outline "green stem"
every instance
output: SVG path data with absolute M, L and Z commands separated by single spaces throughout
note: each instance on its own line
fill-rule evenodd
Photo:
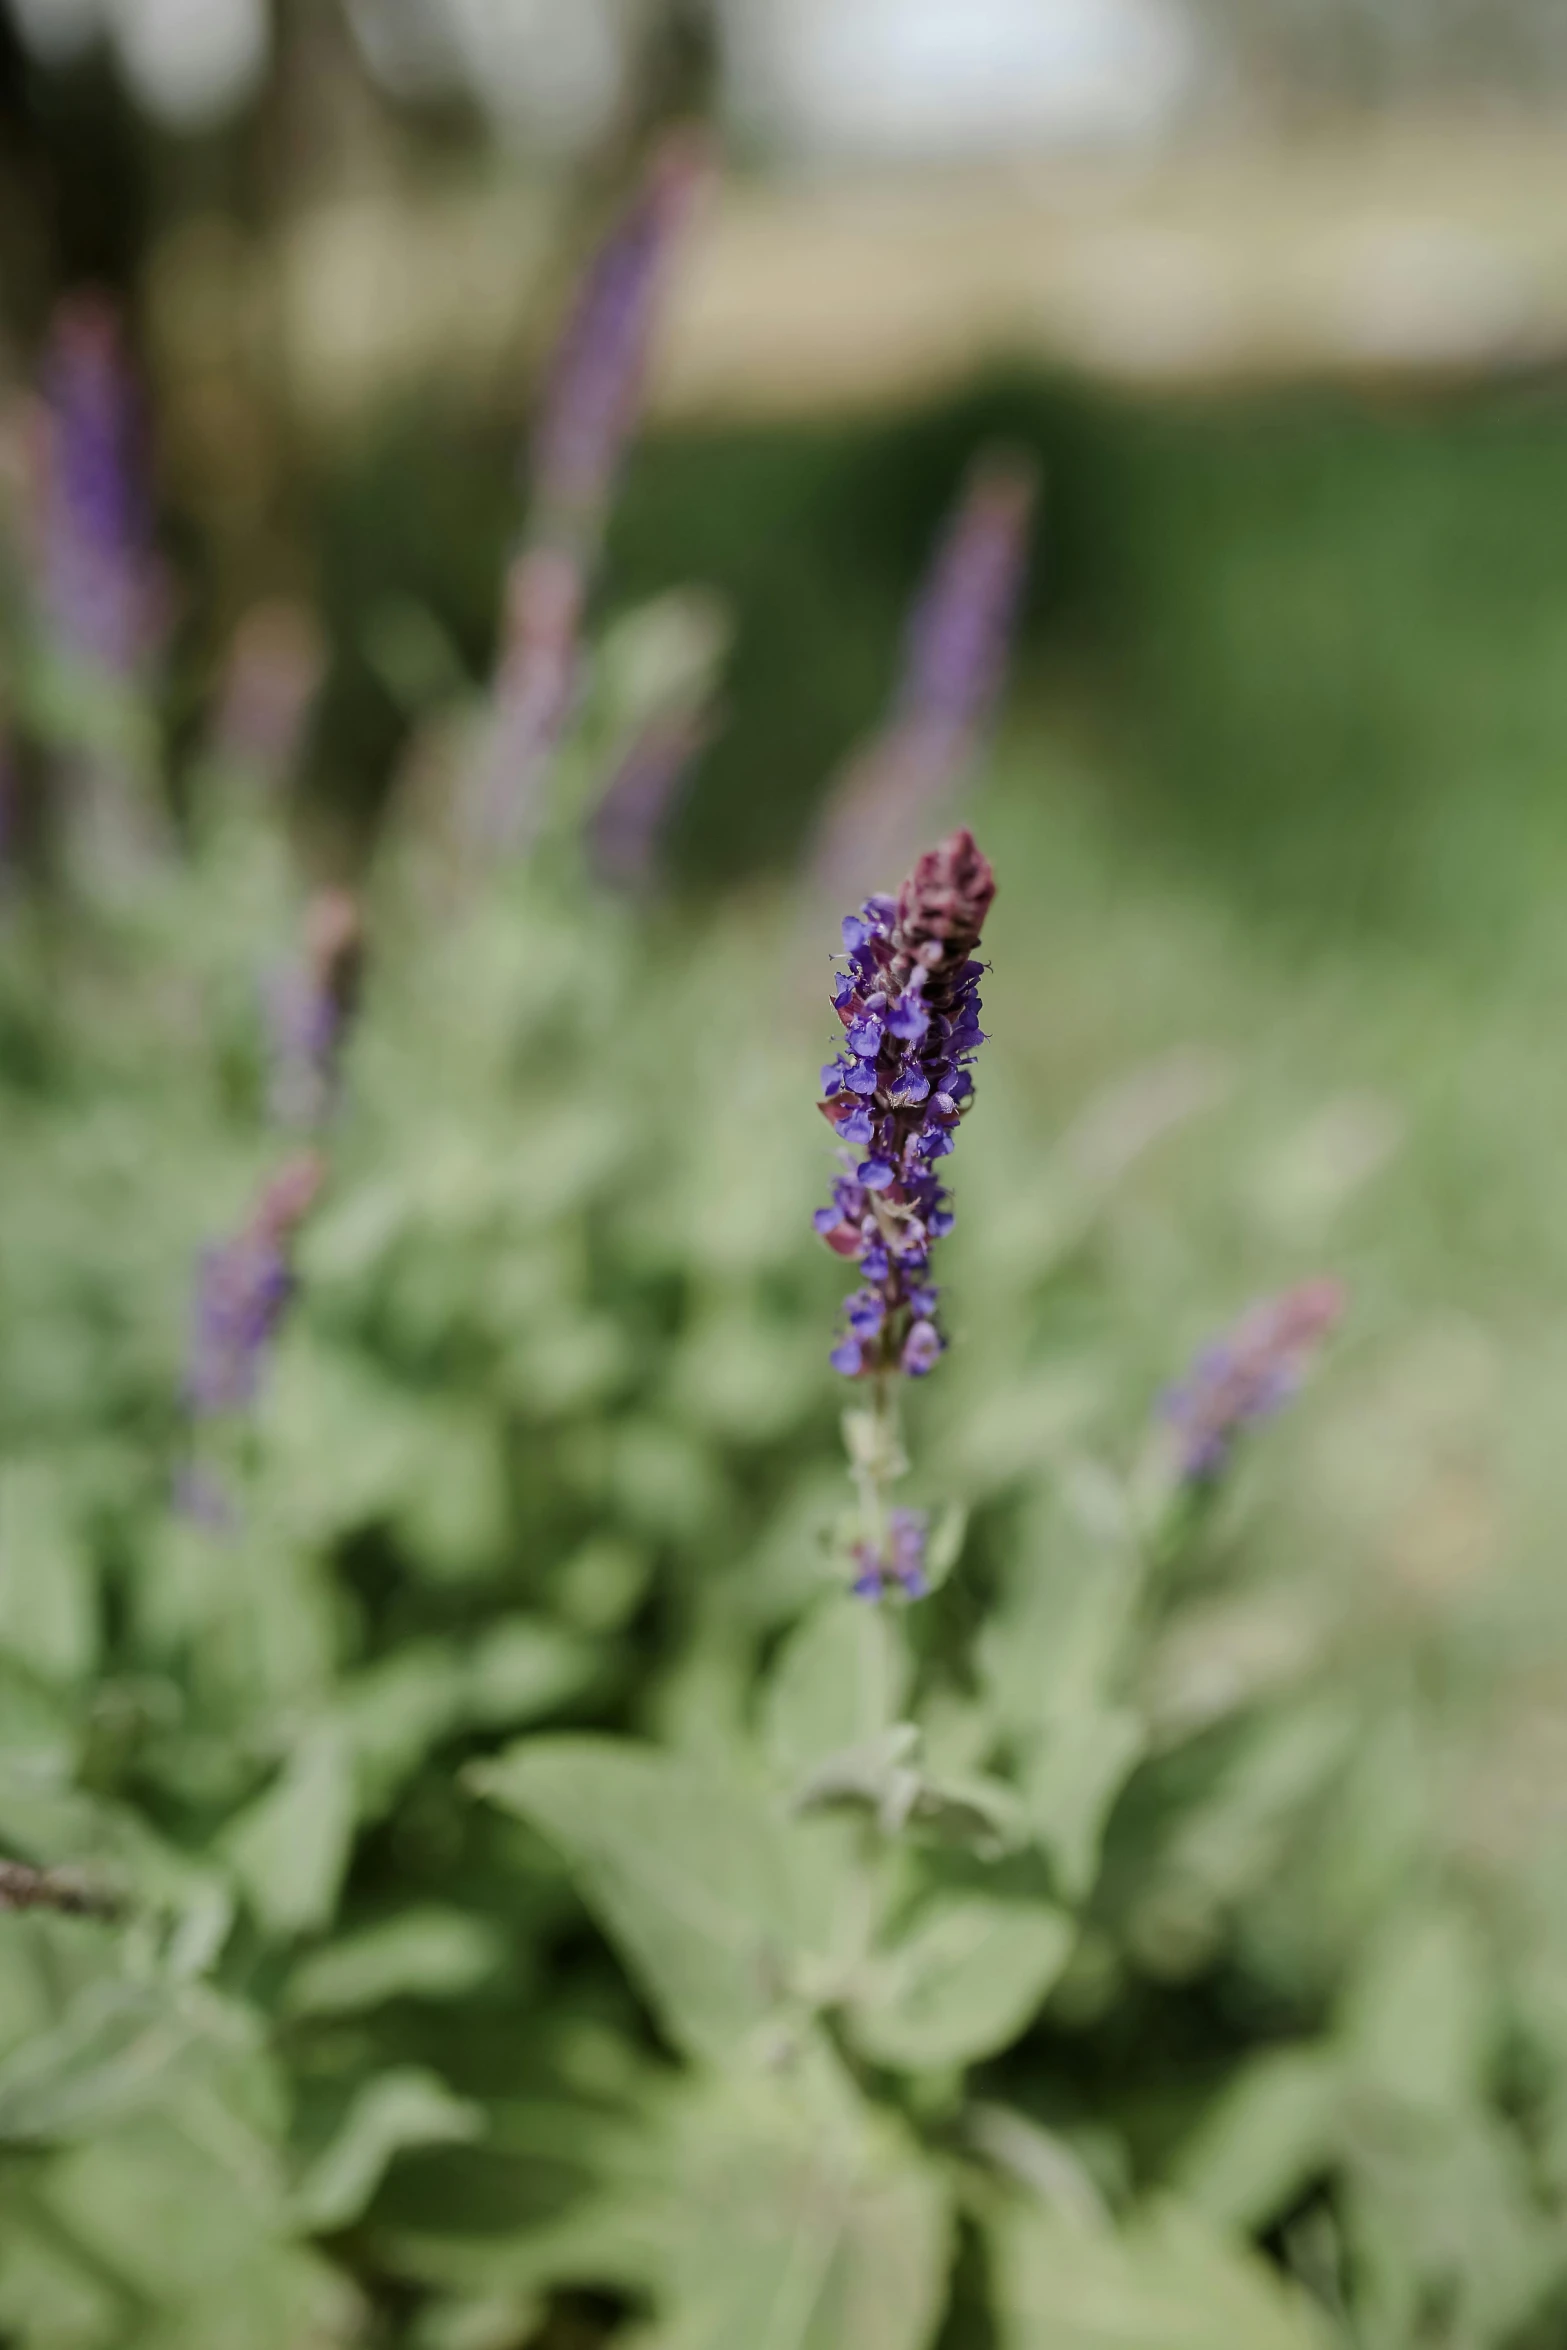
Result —
M 908 1469 L 900 1428 L 898 1373 L 884 1369 L 875 1375 L 867 1404 L 846 1415 L 845 1424 L 851 1475 L 859 1502 L 862 1538 L 878 1559 L 888 1556 L 890 1537 L 890 1494 L 892 1486 Z

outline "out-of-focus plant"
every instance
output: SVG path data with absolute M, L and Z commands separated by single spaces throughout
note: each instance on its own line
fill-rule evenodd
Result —
M 963 1226 L 937 1180 L 972 1093 L 982 937 L 998 1074 L 1033 1020 L 1047 962 L 989 922 L 992 874 L 964 831 L 847 925 L 825 1109 L 849 1158 L 817 1223 L 860 1284 L 837 1363 L 861 1512 L 846 1527 L 823 1359 L 833 1308 L 827 1253 L 809 1244 L 822 1134 L 809 1108 L 812 1031 L 793 1005 L 798 912 L 755 899 L 674 914 L 652 888 L 660 811 L 709 718 L 723 629 L 688 591 L 595 638 L 579 626 L 616 454 L 640 376 L 669 160 L 598 266 L 547 407 L 546 472 L 574 525 L 528 546 L 573 574 L 547 721 L 484 772 L 522 795 L 434 918 L 409 882 L 428 843 L 396 818 L 356 906 L 294 875 L 277 803 L 317 669 L 297 617 L 252 624 L 156 854 L 52 874 L 24 863 L 0 930 L 0 2336 L 30 2350 L 503 2349 L 618 2339 L 671 2350 L 1295 2350 L 1514 2341 L 1563 2284 L 1558 2240 L 1567 2046 L 1539 1888 L 1511 1889 L 1509 1937 L 1428 1820 L 1410 1814 L 1424 1720 L 1398 1640 L 1356 1638 L 1323 1596 L 1306 1622 L 1255 1539 L 1247 1432 L 1285 1399 L 1339 1308 L 1329 1284 L 1251 1311 L 1155 1415 L 1173 1338 L 1150 1359 L 1114 1270 L 1095 1255 L 1107 1191 L 1191 1096 L 1165 1074 L 1058 1144 L 999 1076 L 965 1139 Z M 997 560 L 972 607 L 941 790 L 996 689 L 1023 493 L 987 514 Z M 21 755 L 48 794 L 77 756 L 82 714 L 19 627 L 12 651 Z M 488 758 L 521 688 L 509 638 L 488 715 Z M 939 1516 L 891 1507 L 906 1443 Z M 115 708 L 154 741 L 152 684 L 121 676 Z M 938 1319 L 928 1252 L 945 1248 L 953 1312 Z

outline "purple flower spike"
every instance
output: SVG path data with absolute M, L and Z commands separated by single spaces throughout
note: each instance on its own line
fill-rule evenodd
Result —
M 873 1150 L 835 1185 L 833 1208 L 817 1211 L 815 1227 L 835 1253 L 857 1260 L 866 1285 L 849 1303 L 849 1336 L 832 1352 L 832 1366 L 848 1377 L 927 1374 L 945 1346 L 936 1319 L 937 1293 L 925 1277 L 931 1242 L 952 1228 L 947 1196 L 931 1165 L 952 1149 L 952 1131 L 974 1093 L 965 1065 L 983 1040 L 975 1016 L 980 966 L 974 954 L 994 893 L 994 875 L 967 831 L 958 831 L 920 860 L 896 900 L 874 897 L 843 925 L 852 986 L 835 985 L 834 1008 L 849 1011 L 846 1057 L 827 1065 L 823 1109 L 841 1142 Z M 871 1000 L 891 1006 L 885 1017 L 860 1008 Z M 939 1086 L 941 1107 L 932 1123 L 932 1100 Z
M 593 865 L 601 880 L 629 894 L 645 894 L 657 881 L 660 840 L 686 778 L 707 739 L 707 724 L 696 711 L 676 711 L 649 722 L 633 740 L 606 787 L 588 827 L 588 846 Z
M 578 543 L 601 527 L 626 445 L 639 415 L 654 327 L 672 250 L 690 215 L 706 166 L 700 142 L 689 133 L 675 133 L 657 150 L 636 199 L 602 244 L 584 276 L 550 369 L 532 441 L 531 470 L 534 507 L 561 537 Z
M 908 626 L 903 674 L 891 711 L 877 739 L 852 759 L 825 810 L 812 863 L 818 883 L 835 894 L 863 887 L 868 876 L 901 860 L 930 814 L 957 787 L 984 733 L 1003 684 L 1022 582 L 1036 486 L 1034 469 L 1025 458 L 995 453 L 980 457 L 969 475 Z
M 657 152 L 636 198 L 588 267 L 547 376 L 530 449 L 530 510 L 526 539 L 508 569 L 492 727 L 479 780 L 478 822 L 484 841 L 509 845 L 526 838 L 537 821 L 543 780 L 576 698 L 579 628 L 625 451 L 639 418 L 650 350 L 669 262 L 706 169 L 699 141 L 677 133 Z M 638 808 L 632 831 L 653 831 L 686 761 L 664 756 L 655 781 L 645 772 L 626 789 Z M 642 812 L 650 797 L 658 802 L 650 828 Z
M 1207 1482 L 1226 1467 L 1240 1429 L 1273 1415 L 1297 1391 L 1316 1351 L 1343 1314 L 1345 1299 L 1341 1284 L 1328 1278 L 1302 1284 L 1252 1308 L 1225 1337 L 1201 1351 L 1184 1382 L 1163 1400 L 1163 1415 L 1178 1437 L 1181 1476 L 1190 1483 Z
M 348 892 L 330 888 L 317 894 L 307 914 L 305 953 L 300 965 L 278 976 L 268 991 L 266 1004 L 272 1044 L 270 1107 L 278 1123 L 300 1129 L 322 1125 L 334 1106 L 342 1042 L 357 999 L 362 966 L 363 934 L 358 906 Z
M 294 1237 L 318 1194 L 326 1171 L 319 1155 L 310 1151 L 286 1163 L 268 1183 L 248 1223 L 229 1241 L 205 1251 L 200 1261 L 186 1382 L 186 1405 L 198 1421 L 243 1409 L 253 1400 L 268 1351 L 291 1291 L 290 1254 Z
M 41 596 L 52 636 L 66 654 L 112 676 L 131 676 L 155 649 L 164 618 L 161 578 L 152 550 L 139 407 L 117 312 L 105 296 L 80 293 L 59 305 L 45 358 L 36 472 Z

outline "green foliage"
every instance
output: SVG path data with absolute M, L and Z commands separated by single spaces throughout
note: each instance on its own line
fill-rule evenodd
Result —
M 357 2341 L 456 2350 L 610 2341 L 647 2350 L 1228 2350 L 1510 2350 L 1561 2303 L 1567 2154 L 1566 1923 L 1551 1843 L 1556 1698 L 1549 1506 L 1563 1371 L 1531 1294 L 1510 1305 L 1505 1351 L 1420 1288 L 1454 1229 L 1490 1248 L 1491 1224 L 1411 1184 L 1385 1216 L 1362 1201 L 1406 1116 L 1457 1200 L 1495 1087 L 1546 1080 L 1494 1008 L 1449 1003 L 1462 1074 L 1396 1095 L 1428 999 L 1395 979 L 1351 1040 L 1334 983 L 1303 1005 L 1297 974 L 1140 889 L 1068 779 L 1020 767 L 985 810 L 1001 876 L 982 1098 L 964 1137 L 949 1272 L 956 1342 L 912 1414 L 918 1500 L 942 1511 L 930 1600 L 881 1614 L 846 1597 L 832 1539 L 844 1492 L 827 1346 L 837 1285 L 808 1228 L 826 1160 L 810 1097 L 830 911 L 769 898 L 632 912 L 591 885 L 563 820 L 527 861 L 480 873 L 412 808 L 390 823 L 367 882 L 371 973 L 290 1313 L 253 1410 L 192 1439 L 178 1400 L 195 1250 L 238 1225 L 274 1159 L 255 980 L 290 951 L 300 905 L 278 824 L 216 775 L 192 781 L 191 841 L 121 897 L 17 890 L 0 931 L 0 1851 L 101 1884 L 118 1917 L 0 1916 L 0 2338 L 22 2350 L 284 2350 Z M 1219 1492 L 1177 1495 L 1148 1425 L 1158 1388 L 1224 1312 L 1327 1252 L 1359 1276 L 1363 1320 L 1340 1366 Z M 589 796 L 613 661 L 565 752 L 562 807 Z M 1527 1561 L 1504 1602 L 1488 1584 L 1504 1455 Z M 220 1483 L 229 1522 L 196 1522 L 172 1498 L 193 1464 Z M 1504 1210 L 1529 1235 L 1547 1211 L 1516 1190 Z

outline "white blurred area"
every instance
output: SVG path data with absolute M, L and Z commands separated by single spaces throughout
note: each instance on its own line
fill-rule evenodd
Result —
M 268 0 L 7 0 L 24 40 L 45 62 L 64 63 L 100 37 L 108 39 L 132 93 L 149 114 L 175 128 L 200 128 L 231 113 L 251 95 L 264 74 L 270 51 Z
M 1137 138 L 1161 127 L 1191 83 L 1195 42 L 1182 0 L 713 0 L 724 105 L 734 121 L 773 152 L 900 160 Z M 570 150 L 595 136 L 614 115 L 647 0 L 342 0 L 366 68 L 390 95 L 403 100 L 466 90 L 504 132 L 545 149 Z M 170 127 L 202 128 L 235 111 L 253 92 L 269 60 L 267 0 L 5 0 L 28 42 L 43 59 L 62 60 L 100 36 L 108 40 L 139 103 Z
M 725 12 L 728 95 L 741 119 L 797 150 L 908 159 L 1139 137 L 1164 125 L 1190 84 L 1195 43 L 1179 0 L 727 0 Z

